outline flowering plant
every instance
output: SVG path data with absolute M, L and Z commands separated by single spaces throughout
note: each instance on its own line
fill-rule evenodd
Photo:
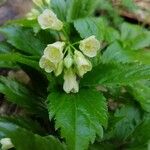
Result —
M 149 120 L 150 105 L 149 88 L 150 70 L 149 51 L 146 50 L 150 47 L 150 31 L 138 25 L 134 25 L 121 20 L 119 16 L 114 16 L 119 20 L 117 24 L 114 18 L 110 21 L 111 16 L 110 11 L 106 9 L 106 14 L 95 16 L 96 9 L 100 11 L 103 9 L 99 6 L 103 2 L 110 6 L 109 1 L 97 0 L 33 0 L 35 7 L 28 13 L 24 19 L 14 20 L 8 22 L 0 28 L 0 32 L 4 35 L 6 39 L 0 43 L 0 67 L 11 69 L 7 77 L 0 76 L 0 92 L 4 95 L 7 100 L 21 108 L 22 112 L 16 116 L 0 116 L 0 142 L 3 149 L 15 148 L 18 150 L 30 150 L 28 149 L 43 150 L 56 149 L 61 150 L 70 149 L 68 150 L 103 149 L 119 149 L 123 147 L 124 149 L 141 148 L 146 148 L 150 145 L 149 141 L 150 139 L 149 132 L 150 118 Z M 21 71 L 21 76 L 18 75 L 18 71 Z

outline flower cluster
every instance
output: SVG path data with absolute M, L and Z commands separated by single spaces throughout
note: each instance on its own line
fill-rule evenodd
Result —
M 96 38 L 95 36 L 91 36 L 78 42 L 76 43 L 79 43 L 79 47 L 77 50 L 74 46 L 74 44 L 71 44 L 68 40 L 67 42 L 59 41 L 56 42 L 48 45 L 47 46 L 44 51 L 43 55 L 40 60 L 38 65 L 48 73 L 54 72 L 55 76 L 59 76 L 60 74 L 64 73 L 64 81 L 63 88 L 66 93 L 71 93 L 69 92 L 77 93 L 79 90 L 79 84 L 77 78 L 78 80 L 77 76 L 82 78 L 86 73 L 92 69 L 92 65 L 88 58 L 88 57 L 91 58 L 96 56 L 100 48 L 100 43 Z M 38 22 L 42 29 L 51 29 L 59 31 L 61 31 L 63 27 L 63 24 L 57 17 L 52 10 L 45 9 L 43 13 L 38 16 Z

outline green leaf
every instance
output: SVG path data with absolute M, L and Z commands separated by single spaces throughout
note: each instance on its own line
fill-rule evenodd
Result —
M 47 132 L 42 128 L 38 122 L 34 120 L 34 121 L 24 116 L 25 117 L 19 116 L 1 116 L 0 118 L 0 122 L 10 122 L 23 128 L 25 128 L 25 129 L 33 132 L 36 133 L 43 135 Z
M 42 52 L 45 47 L 45 44 L 41 43 L 43 42 L 39 40 L 38 37 L 34 36 L 34 34 L 32 30 L 30 29 L 25 28 L 17 26 L 8 26 L 10 25 L 2 27 L 1 26 L 0 31 L 3 35 L 4 34 L 7 39 L 8 43 L 12 44 L 15 47 L 21 51 L 27 53 L 27 54 L 36 55 L 41 55 Z
M 5 53 L 7 54 L 3 53 L 5 54 L 0 54 L 0 63 L 6 62 L 7 63 L 13 63 L 14 64 L 19 63 L 24 64 L 33 68 L 40 71 L 40 69 L 39 65 L 37 61 L 33 60 L 33 57 L 31 57 L 19 54 L 20 53 Z M 7 65 L 6 66 L 7 68 Z M 8 66 L 9 68 L 9 65 Z
M 95 35 L 98 39 L 102 39 L 103 35 L 99 33 L 101 32 L 100 31 L 98 23 L 95 18 L 86 18 L 82 19 L 79 19 L 74 21 L 74 25 L 76 29 L 79 33 L 82 38 L 86 38 L 92 35 Z
M 51 8 L 54 10 L 60 20 L 61 19 L 63 21 L 67 20 L 66 19 L 67 9 L 67 4 L 65 0 L 51 0 Z
M 121 44 L 117 41 L 115 41 L 115 42 L 108 46 L 106 50 L 104 52 L 102 56 L 102 61 L 103 63 L 118 62 L 124 63 L 139 62 L 145 64 L 150 64 L 150 52 L 145 50 L 141 50 L 135 51 L 127 48 L 123 48 Z
M 105 40 L 106 42 L 110 43 L 117 39 L 119 39 L 120 36 L 118 31 L 113 28 L 108 26 L 107 22 L 102 18 L 91 18 L 93 17 L 90 18 L 78 19 L 74 21 L 74 26 L 78 32 L 80 34 L 81 38 L 86 38 L 92 35 L 95 35 L 97 39 L 101 40 Z
M 121 40 L 123 43 L 124 47 L 125 47 L 136 50 L 141 49 L 147 47 L 149 47 L 150 45 L 150 31 L 146 30 L 140 26 L 136 25 L 133 25 L 128 23 L 123 23 L 121 26 Z
M 40 115 L 45 116 L 47 115 L 47 111 L 46 111 L 44 103 L 43 103 L 41 98 L 37 96 L 35 96 L 33 92 L 29 89 L 18 82 L 2 76 L 0 78 L 0 93 L 4 94 L 6 96 L 7 100 L 20 106 L 25 108 L 29 111 L 33 113 L 36 113 Z
M 12 46 L 11 46 L 7 43 L 3 41 L 4 42 L 0 42 L 0 54 L 3 53 L 7 53 L 11 51 L 12 51 Z
M 133 105 L 126 105 L 124 106 L 119 109 L 117 109 L 114 115 L 115 118 L 120 118 L 120 120 L 116 122 L 116 123 L 112 129 L 113 134 L 113 138 L 118 139 L 120 142 L 120 140 L 124 140 L 128 138 L 133 132 L 140 123 L 141 119 L 141 115 L 139 109 Z
M 141 146 L 139 147 L 145 147 L 145 145 L 148 149 L 148 146 L 150 138 L 150 133 L 149 135 L 150 131 L 150 114 L 148 113 L 141 124 L 137 127 L 130 138 L 132 142 L 130 144 L 129 142 L 129 147 L 132 148 Z
M 48 150 L 52 149 L 59 150 L 63 150 L 65 149 L 64 145 L 60 143 L 57 139 L 52 136 L 43 137 L 26 130 L 25 129 L 18 126 L 10 122 L 6 122 L 0 121 L 0 133 L 3 133 L 5 138 L 6 137 L 11 138 L 11 140 L 13 144 L 17 150 L 32 150 L 30 149 L 37 150 Z
M 96 139 L 96 134 L 100 136 L 101 138 L 103 135 L 103 130 L 102 125 L 105 126 L 107 125 L 107 108 L 105 99 L 102 94 L 98 92 L 91 89 L 86 89 L 84 90 L 80 89 L 80 92 L 76 94 L 69 94 L 54 92 L 49 95 L 48 100 L 48 106 L 50 119 L 55 118 L 56 122 L 56 129 L 61 128 L 61 133 L 63 137 L 65 137 L 67 143 L 70 150 L 82 150 L 87 149 L 89 142 L 94 142 L 95 137 Z
M 127 85 L 135 82 L 139 80 L 145 79 L 149 79 L 150 77 L 150 66 L 146 65 L 134 64 L 99 64 L 98 66 L 94 67 L 92 71 L 86 74 L 82 80 L 81 79 L 81 84 L 84 85 L 90 86 L 92 85 L 94 86 L 100 84 L 108 85 L 109 84 L 114 84 Z
M 89 16 L 95 11 L 96 5 L 98 1 L 97 0 L 93 1 L 94 0 L 67 0 L 67 9 L 68 7 L 67 19 L 68 21 L 72 21 L 76 19 L 81 18 L 88 16 Z
M 138 82 L 133 84 L 132 83 L 129 87 L 129 90 L 128 91 L 134 96 L 135 100 L 137 100 L 140 104 L 143 109 L 148 112 L 150 112 L 150 87 L 144 83 L 142 82 Z

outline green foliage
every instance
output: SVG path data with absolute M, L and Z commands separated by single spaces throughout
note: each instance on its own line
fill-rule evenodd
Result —
M 30 21 L 26 18 L 10 21 L 5 25 L 0 27 L 0 31 L 6 39 L 0 43 L 0 66 L 2 70 L 23 70 L 30 77 L 30 82 L 26 84 L 20 83 L 18 78 L 12 79 L 8 77 L 0 76 L 0 92 L 6 101 L 20 108 L 22 111 L 14 116 L 0 116 L 0 139 L 9 137 L 17 150 L 47 150 L 51 149 L 62 150 L 119 150 L 146 150 L 150 145 L 150 80 L 150 31 L 143 26 L 125 22 L 119 14 L 117 7 L 113 5 L 112 1 L 108 0 L 51 0 L 51 4 L 45 4 L 50 0 L 42 0 L 44 7 L 35 7 L 40 14 L 44 9 L 52 9 L 57 16 L 63 23 L 63 29 L 59 31 L 49 29 L 42 30 L 36 19 Z M 95 58 L 89 58 L 93 65 L 92 70 L 82 77 L 77 76 L 77 80 L 80 84 L 79 92 L 74 94 L 67 94 L 62 90 L 63 76 L 55 77 L 53 73 L 45 73 L 39 66 L 39 60 L 46 46 L 57 41 L 62 41 L 66 43 L 64 51 L 64 57 L 69 53 L 74 53 L 75 49 L 79 50 L 80 41 L 93 35 L 99 40 L 101 47 Z M 122 7 L 134 11 L 136 7 L 132 0 L 121 0 Z
M 24 29 L 21 27 L 17 26 L 13 26 L 7 25 L 9 26 L 2 27 L 0 30 L 0 32 L 4 34 L 8 40 L 7 41 L 15 47 L 21 51 L 27 53 L 27 54 L 36 55 L 40 55 L 45 46 L 36 36 L 35 38 L 33 31 L 30 29 Z
M 113 28 L 109 26 L 108 25 L 105 19 L 103 18 L 91 18 L 93 17 L 90 18 L 78 19 L 74 21 L 74 25 L 76 29 L 79 33 L 82 38 L 86 38 L 92 35 L 94 35 L 100 40 L 104 40 L 108 42 L 108 43 L 112 42 L 117 39 L 119 39 L 119 32 Z
M 90 72 L 85 75 L 85 76 L 81 81 L 81 82 L 83 85 L 87 85 L 89 86 L 93 85 L 93 86 L 101 84 L 104 85 L 114 84 L 127 85 L 131 83 L 133 83 L 139 80 L 145 79 L 149 79 L 150 75 L 150 66 L 137 64 L 128 64 L 123 65 L 115 64 L 99 64 Z M 95 78 L 90 78 L 93 76 Z
M 136 51 L 131 49 L 125 48 L 124 48 L 122 44 L 117 41 L 116 41 L 114 42 L 108 46 L 106 50 L 103 54 L 102 59 L 103 63 L 112 63 L 116 62 L 121 63 L 130 63 L 139 62 L 143 64 L 150 64 L 150 54 L 149 50 L 142 50 L 144 49 Z
M 81 0 L 83 1 L 79 0 L 67 0 L 67 8 L 69 8 L 68 11 L 67 15 L 67 19 L 68 21 L 72 21 L 76 19 L 85 17 L 91 15 L 94 11 L 96 7 L 96 5 L 98 1 L 99 0 L 92 1 L 94 0 Z
M 100 93 L 90 89 L 85 89 L 87 90 L 80 90 L 79 94 L 69 95 L 62 93 L 55 92 L 50 94 L 48 98 L 49 115 L 52 120 L 53 116 L 56 120 L 56 129 L 61 128 L 61 133 L 63 137 L 65 137 L 69 147 L 69 149 L 80 150 L 84 149 L 88 147 L 88 143 L 91 142 L 93 143 L 97 133 L 102 139 L 103 135 L 103 130 L 102 126 L 103 124 L 106 128 L 107 122 L 107 109 L 105 99 L 101 93 L 100 95 Z
M 147 86 L 149 85 L 143 82 L 136 82 L 138 83 L 131 84 L 129 87 L 129 92 L 134 96 L 135 100 L 137 100 L 140 104 L 143 109 L 148 112 L 150 112 L 150 86 Z
M 28 111 L 39 114 L 40 115 L 45 115 L 46 113 L 45 107 L 44 103 L 43 103 L 41 98 L 35 95 L 31 92 L 31 88 L 29 91 L 29 89 L 18 82 L 12 80 L 8 78 L 2 77 L 1 75 L 0 80 L 0 92 L 4 94 L 6 96 L 7 100 L 11 101 L 11 102 L 16 104 L 27 109 L 28 109 Z M 34 110 L 33 108 L 34 106 Z
M 40 150 L 48 150 L 50 149 L 63 150 L 65 149 L 63 145 L 55 138 L 52 136 L 42 137 L 29 131 L 24 129 L 25 128 L 20 127 L 15 124 L 8 122 L 6 122 L 0 121 L 0 133 L 4 133 L 2 134 L 12 139 L 12 142 L 16 149 L 21 150 L 33 149 Z

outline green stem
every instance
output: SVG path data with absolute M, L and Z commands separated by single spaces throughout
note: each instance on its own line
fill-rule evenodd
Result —
M 73 43 L 72 46 L 76 45 L 80 43 L 80 41 Z

